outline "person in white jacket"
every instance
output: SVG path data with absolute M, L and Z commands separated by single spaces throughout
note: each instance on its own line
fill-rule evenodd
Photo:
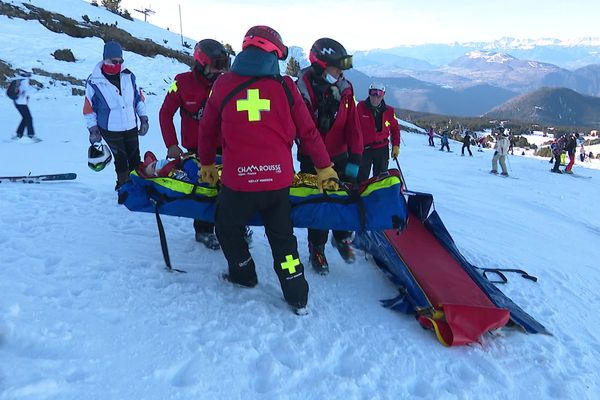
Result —
M 35 139 L 35 135 L 32 117 L 28 105 L 30 95 L 33 89 L 31 88 L 29 80 L 31 73 L 20 69 L 17 72 L 19 76 L 15 79 L 18 85 L 18 96 L 13 100 L 16 108 L 21 115 L 22 119 L 16 131 L 16 136 L 12 139 L 18 139 L 22 138 L 26 127 L 28 138 Z
M 104 139 L 110 148 L 114 156 L 114 161 L 117 178 L 116 190 L 123 184 L 128 181 L 130 172 L 136 168 L 140 162 L 140 156 L 138 135 L 142 136 L 146 134 L 149 128 L 144 97 L 141 90 L 137 88 L 135 75 L 123 66 L 123 54 L 121 45 L 115 41 L 110 41 L 104 44 L 103 60 L 97 64 L 92 73 L 87 80 L 83 112 L 89 132 L 89 140 L 91 144 L 97 143 Z M 138 130 L 137 122 L 138 116 L 141 122 Z
M 508 133 L 504 131 L 504 128 L 500 127 L 502 128 L 498 128 L 499 133 L 497 142 L 494 148 L 495 150 L 494 156 L 492 160 L 492 168 L 491 173 L 496 174 L 498 173 L 497 168 L 498 161 L 500 161 L 500 165 L 502 169 L 501 175 L 508 176 L 506 165 L 506 158 L 510 144 L 508 138 Z

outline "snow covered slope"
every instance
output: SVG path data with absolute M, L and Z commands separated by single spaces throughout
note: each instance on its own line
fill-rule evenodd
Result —
M 81 114 L 82 100 L 60 85 L 37 93 L 30 106 L 41 143 L 7 142 L 19 120 L 9 99 L 0 96 L 0 175 L 76 171 L 77 181 L 36 185 L 0 183 L 0 399 L 401 399 L 558 398 L 597 399 L 600 395 L 600 374 L 596 365 L 600 355 L 600 325 L 593 312 L 600 301 L 598 263 L 600 172 L 575 166 L 575 171 L 592 179 L 550 174 L 547 160 L 511 156 L 511 180 L 489 175 L 491 150 L 460 158 L 459 143 L 451 142 L 452 154 L 428 148 L 426 135 L 404 133 L 401 162 L 409 189 L 433 192 L 439 212 L 464 255 L 478 266 L 523 268 L 540 279 L 537 284 L 512 275 L 502 290 L 549 329 L 555 336 L 529 336 L 507 328 L 483 338 L 480 345 L 449 349 L 441 347 L 432 333 L 422 330 L 413 318 L 380 307 L 378 300 L 396 296 L 396 290 L 367 257 L 359 256 L 355 265 L 346 265 L 332 247 L 326 247 L 332 272 L 326 278 L 308 270 L 310 315 L 301 318 L 289 312 L 283 303 L 263 229 L 255 229 L 253 251 L 260 282 L 254 290 L 241 290 L 218 279 L 226 267 L 223 255 L 194 242 L 191 220 L 171 217 L 163 218 L 174 266 L 188 271 L 187 275 L 165 273 L 153 215 L 131 212 L 116 203 L 113 166 L 97 174 L 86 166 L 87 135 Z M 8 61 L 14 65 L 39 63 L 85 77 L 103 48 L 100 39 L 73 39 L 18 20 L 0 19 L 0 44 L 13 46 Z M 141 149 L 165 154 L 158 126 L 158 112 L 168 80 L 188 67 L 167 59 L 148 59 L 125 53 L 131 69 L 158 94 L 147 96 L 151 130 L 141 141 Z M 69 46 L 83 60 L 75 64 L 54 64 L 48 51 Z M 296 230 L 302 262 L 308 264 L 306 230 Z M 5 37 L 20 34 L 21 47 Z M 32 50 L 34 39 L 41 50 Z

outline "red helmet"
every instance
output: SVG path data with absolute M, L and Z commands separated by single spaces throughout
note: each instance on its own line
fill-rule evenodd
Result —
M 220 70 L 229 70 L 230 62 L 229 52 L 222 44 L 215 40 L 211 39 L 205 39 L 200 41 L 195 45 L 194 52 L 194 58 L 203 68 L 208 65 Z
M 267 26 L 259 26 L 255 26 L 249 29 L 244 38 L 242 46 L 243 51 L 250 46 L 255 46 L 267 52 L 276 52 L 278 59 L 285 60 L 288 55 L 288 48 L 283 44 L 282 39 L 279 33 L 273 29 Z

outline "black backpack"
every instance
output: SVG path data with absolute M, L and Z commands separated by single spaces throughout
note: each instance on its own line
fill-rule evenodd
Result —
M 20 80 L 15 80 L 11 81 L 6 91 L 7 96 L 12 100 L 16 100 L 19 97 Z

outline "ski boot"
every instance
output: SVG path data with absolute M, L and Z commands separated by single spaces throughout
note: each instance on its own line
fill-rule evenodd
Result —
M 566 170 L 566 168 L 563 172 L 563 173 L 568 174 L 572 174 L 574 173 L 570 170 Z
M 551 172 L 555 173 L 562 174 L 562 171 L 559 169 L 551 169 Z
M 498 174 L 497 170 L 494 170 L 494 169 L 489 172 L 492 174 Z
M 212 250 L 218 250 L 220 249 L 220 245 L 218 240 L 215 234 L 211 232 L 196 232 L 195 235 L 195 240 L 198 242 L 202 243 L 208 248 Z
M 322 245 L 313 245 L 309 243 L 310 262 L 312 266 L 315 271 L 322 275 L 327 275 L 329 272 L 329 268 L 327 260 L 325 256 L 324 247 L 326 246 Z
M 333 236 L 331 242 L 333 246 L 337 249 L 340 255 L 346 263 L 351 264 L 355 262 L 355 257 L 353 249 L 351 246 L 352 241 L 351 238 L 347 238 L 340 241 L 336 240 Z
M 509 176 L 507 172 L 502 172 L 501 175 L 507 177 Z
M 232 279 L 228 273 L 223 273 L 221 276 L 223 280 L 224 280 L 238 287 L 243 288 L 251 288 L 255 287 L 258 283 L 257 278 L 255 277 L 249 281 L 244 283 L 238 282 Z
M 292 310 L 296 315 L 300 316 L 304 316 L 308 314 L 309 312 L 309 311 L 307 306 L 301 306 L 289 305 Z

